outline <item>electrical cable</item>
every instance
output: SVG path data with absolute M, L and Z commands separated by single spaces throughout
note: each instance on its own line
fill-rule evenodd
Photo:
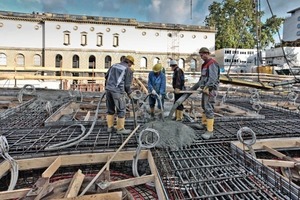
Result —
M 252 147 L 256 142 L 256 135 L 254 131 L 248 127 L 242 127 L 242 128 L 238 130 L 237 135 L 238 140 L 243 144 L 247 146 L 252 156 L 256 158 L 255 152 L 254 151 Z M 242 136 L 245 133 L 250 133 L 252 138 L 250 139 L 252 140 L 244 140 Z
M 139 135 L 138 142 L 139 144 L 137 148 L 136 152 L 133 157 L 132 171 L 134 176 L 137 177 L 139 177 L 138 169 L 137 168 L 138 158 L 142 148 L 146 148 L 148 149 L 153 148 L 157 145 L 160 140 L 160 136 L 158 131 L 156 129 L 150 128 L 147 127 L 147 128 L 141 131 Z
M 81 124 L 74 124 L 69 126 L 61 131 L 60 130 L 57 134 L 73 126 L 80 126 L 81 128 L 82 133 L 78 136 L 72 139 L 56 144 L 46 147 L 45 150 L 58 150 L 62 149 L 75 145 L 79 143 L 89 136 L 93 130 L 96 123 L 96 122 L 98 115 L 100 105 L 103 99 L 106 94 L 106 92 L 104 92 L 101 97 L 98 103 L 94 117 L 92 124 L 88 132 L 85 135 L 85 127 Z
M 17 162 L 8 154 L 9 150 L 9 147 L 8 142 L 5 136 L 0 136 L 0 155 L 9 163 L 11 167 L 10 169 L 11 173 L 11 177 L 10 184 L 8 188 L 8 191 L 10 191 L 14 189 L 16 185 L 18 178 L 19 172 L 19 167 Z

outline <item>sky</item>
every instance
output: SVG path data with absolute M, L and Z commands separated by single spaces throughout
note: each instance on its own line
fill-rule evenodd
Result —
M 0 10 L 7 11 L 27 13 L 38 12 L 42 13 L 46 12 L 81 15 L 124 18 L 133 18 L 140 22 L 147 22 L 170 23 L 178 24 L 199 25 L 203 26 L 205 18 L 209 13 L 208 10 L 208 6 L 212 4 L 213 1 L 220 2 L 224 0 L 0 0 Z M 300 7 L 300 0 L 269 0 L 274 15 L 285 18 L 291 16 L 287 12 L 299 7 Z M 260 0 L 261 4 L 261 8 L 265 13 L 264 17 L 267 18 L 272 16 L 267 4 L 267 0 Z

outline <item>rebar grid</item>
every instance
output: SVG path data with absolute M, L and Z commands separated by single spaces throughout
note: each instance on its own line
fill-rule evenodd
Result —
M 292 119 L 299 118 L 300 116 L 300 115 L 298 112 L 294 112 L 286 109 L 284 109 L 277 107 L 268 105 L 261 102 L 262 109 L 259 112 L 260 115 L 264 115 L 266 120 L 285 119 Z M 245 108 L 245 109 L 254 111 L 250 102 L 250 99 L 244 101 L 240 100 L 234 100 L 230 99 L 232 100 L 227 100 L 226 103 L 234 106 L 238 105 L 240 107 Z
M 199 143 L 192 146 L 192 147 L 176 151 L 166 150 L 156 150 L 154 153 L 157 167 L 162 178 L 162 181 L 170 199 L 298 199 L 300 194 L 295 198 L 289 198 L 294 197 L 293 190 L 285 191 L 289 187 L 281 185 L 285 180 L 273 171 L 267 171 L 260 163 L 252 161 L 253 162 L 244 163 L 231 154 L 227 143 L 208 143 L 204 144 Z M 276 182 L 271 182 L 268 178 L 270 172 L 275 178 Z M 296 187 L 291 184 L 290 187 Z
M 35 128 L 31 129 L 24 129 L 4 130 L 1 135 L 5 136 L 9 144 L 9 154 L 16 159 L 31 158 L 33 157 L 50 156 L 81 153 L 91 153 L 112 152 L 117 150 L 117 149 L 124 141 L 127 138 L 128 134 L 120 134 L 112 133 L 110 134 L 106 132 L 106 127 L 100 126 L 95 126 L 89 137 L 74 146 L 54 151 L 46 151 L 45 148 L 51 145 L 57 144 L 77 137 L 82 133 L 80 127 L 75 127 L 75 126 L 67 128 L 68 127 L 60 127 Z M 132 137 L 126 145 L 125 144 L 124 150 L 134 150 L 137 146 L 137 134 L 136 137 Z

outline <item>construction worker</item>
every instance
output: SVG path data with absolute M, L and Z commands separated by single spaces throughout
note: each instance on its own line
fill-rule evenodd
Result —
M 206 126 L 206 130 L 207 129 L 205 133 L 201 135 L 203 139 L 208 139 L 212 137 L 213 136 L 214 124 L 214 105 L 216 101 L 216 99 L 219 83 L 220 73 L 219 64 L 212 58 L 211 57 L 209 49 L 205 47 L 202 47 L 199 51 L 200 56 L 201 58 L 204 62 L 201 68 L 200 87 L 202 90 L 202 99 L 201 103 L 203 111 L 202 116 L 201 122 L 202 124 L 202 128 Z
M 122 134 L 127 134 L 131 132 L 131 130 L 127 130 L 124 128 L 125 120 L 126 108 L 125 95 L 126 92 L 130 99 L 132 92 L 130 86 L 131 86 L 132 78 L 131 70 L 129 69 L 134 63 L 134 58 L 129 55 L 120 63 L 118 63 L 111 66 L 106 74 L 105 79 L 106 100 L 107 112 L 107 127 L 108 125 L 107 132 L 113 132 L 114 126 L 114 117 L 115 111 L 117 114 L 117 123 L 116 130 L 117 128 L 117 133 Z
M 180 91 L 185 89 L 185 83 L 184 74 L 183 70 L 179 68 L 176 60 L 171 60 L 170 62 L 170 66 L 173 71 L 172 84 L 174 91 L 174 104 L 183 94 L 180 93 Z M 183 111 L 184 107 L 181 103 L 177 108 L 175 113 L 175 117 L 176 121 L 182 121 L 183 119 Z
M 149 99 L 150 113 L 152 120 L 154 117 L 156 99 L 158 102 L 158 109 L 163 109 L 164 107 L 164 99 L 166 92 L 166 77 L 164 73 L 162 71 L 163 68 L 161 63 L 158 63 L 154 65 L 151 72 L 149 72 L 148 77 L 148 87 Z M 158 96 L 160 98 L 161 102 L 158 100 Z

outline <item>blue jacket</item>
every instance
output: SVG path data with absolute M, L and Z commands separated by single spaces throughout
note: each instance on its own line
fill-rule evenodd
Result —
M 160 72 L 161 73 L 157 76 L 156 77 L 153 71 L 151 71 L 148 75 L 148 92 L 151 93 L 153 89 L 157 92 L 157 94 L 161 95 L 165 95 L 166 91 L 166 78 L 164 73 Z

